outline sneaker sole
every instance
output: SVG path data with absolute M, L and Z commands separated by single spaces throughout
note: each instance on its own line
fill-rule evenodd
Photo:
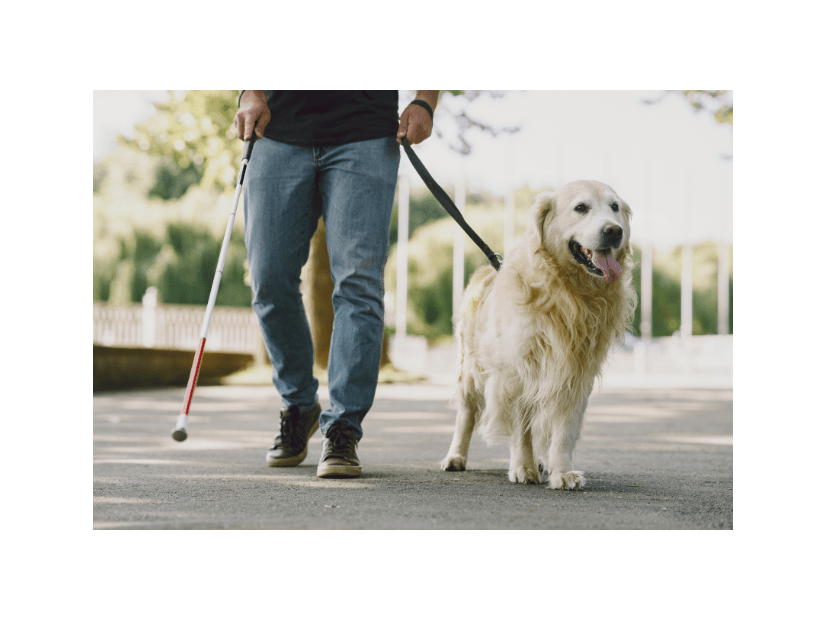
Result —
M 317 478 L 349 478 L 360 477 L 362 470 L 361 466 L 331 465 L 321 466 L 320 464 L 317 471 Z
M 287 458 L 272 458 L 267 454 L 266 459 L 267 465 L 271 467 L 294 467 L 300 464 L 306 459 L 308 452 L 308 445 L 301 454 Z M 309 440 L 319 427 L 319 423 L 315 423 L 308 436 L 307 442 L 309 443 Z

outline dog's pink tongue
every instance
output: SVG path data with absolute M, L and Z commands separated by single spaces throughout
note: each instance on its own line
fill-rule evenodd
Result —
M 592 262 L 603 272 L 606 282 L 610 283 L 621 273 L 621 267 L 613 257 L 609 254 L 605 254 L 598 251 L 593 251 Z

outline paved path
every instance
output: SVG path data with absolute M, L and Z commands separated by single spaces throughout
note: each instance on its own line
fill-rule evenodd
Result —
M 277 401 L 273 387 L 201 387 L 196 390 L 190 417 L 188 440 L 180 444 L 170 439 L 183 394 L 183 388 L 103 394 L 94 396 L 94 529 L 733 529 L 732 389 L 728 388 L 628 388 L 614 383 L 593 394 L 573 463 L 589 479 L 584 492 L 551 491 L 544 485 L 516 485 L 507 481 L 508 454 L 506 446 L 486 446 L 474 436 L 466 473 L 443 472 L 437 467 L 451 440 L 454 414 L 449 402 L 451 387 L 431 384 L 380 385 L 373 409 L 364 423 L 365 435 L 359 447 L 364 477 L 352 480 L 317 479 L 315 472 L 321 442 L 319 433 L 312 439 L 308 459 L 296 469 L 267 468 L 263 457 L 276 431 Z

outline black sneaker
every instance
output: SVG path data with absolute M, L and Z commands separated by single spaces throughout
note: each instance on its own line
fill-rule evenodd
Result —
M 317 471 L 317 478 L 339 477 L 349 478 L 361 476 L 361 466 L 356 451 L 358 441 L 353 430 L 341 424 L 333 424 L 328 430 L 322 442 L 322 454 Z
M 308 451 L 308 441 L 318 428 L 321 408 L 318 402 L 313 409 L 302 414 L 297 405 L 281 409 L 280 432 L 275 438 L 266 455 L 266 463 L 272 467 L 288 467 L 297 466 L 306 458 Z

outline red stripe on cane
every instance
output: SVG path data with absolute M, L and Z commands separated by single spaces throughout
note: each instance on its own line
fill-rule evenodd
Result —
M 190 405 L 199 373 L 206 340 L 206 338 L 201 338 L 197 354 L 195 357 L 188 382 L 187 391 L 184 401 L 184 405 L 182 409 L 182 413 L 188 416 Z

